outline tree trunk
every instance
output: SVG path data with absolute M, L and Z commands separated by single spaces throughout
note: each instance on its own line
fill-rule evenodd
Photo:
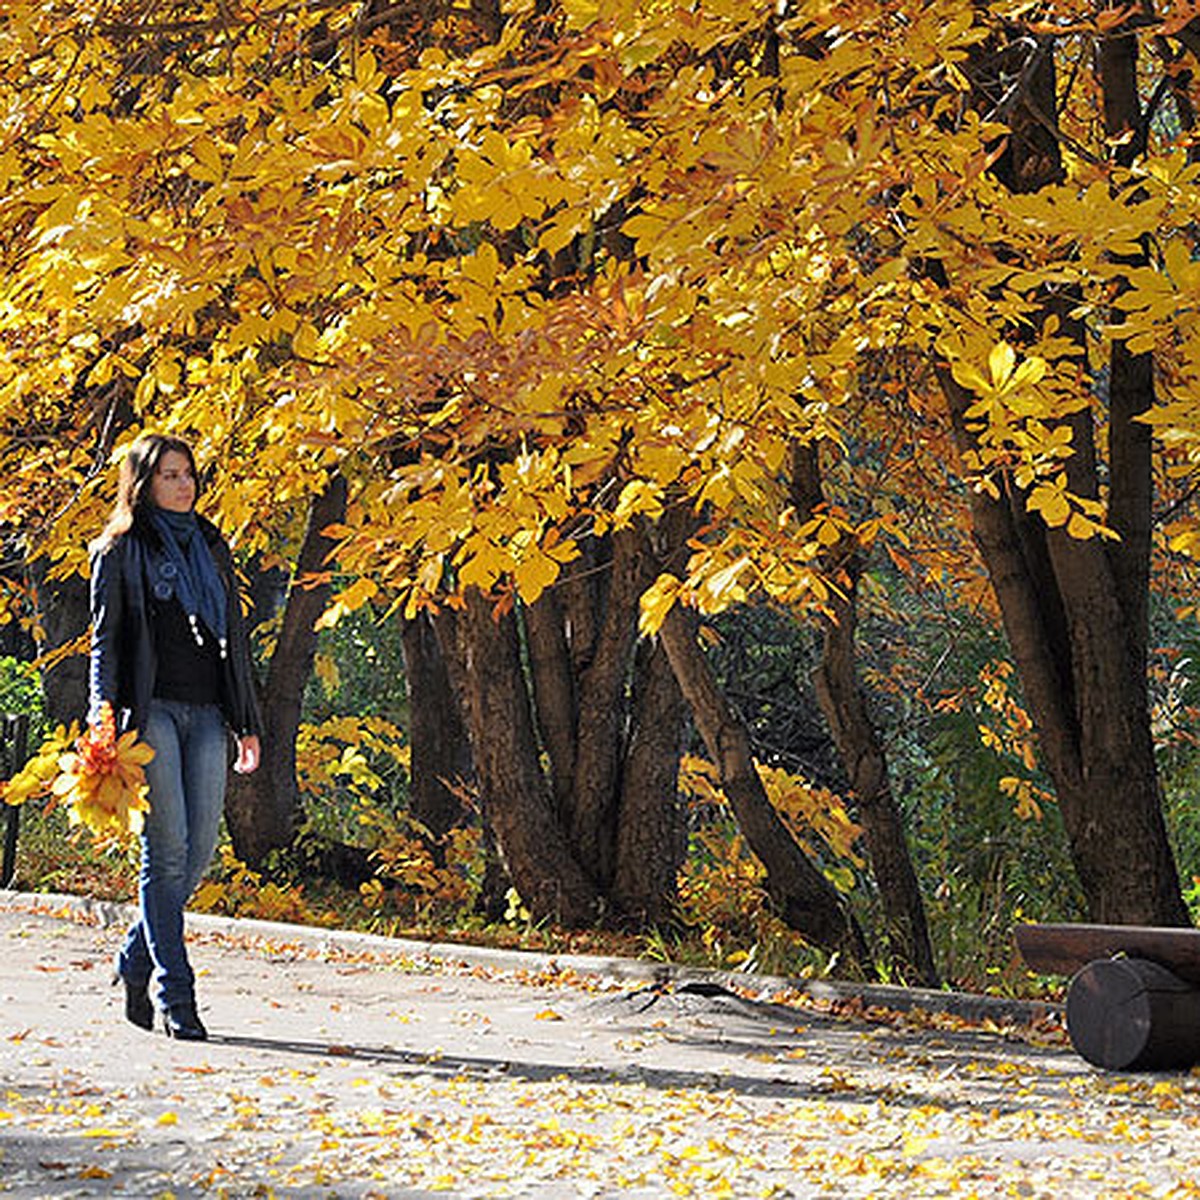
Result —
M 684 810 L 678 796 L 678 771 L 686 707 L 666 653 L 660 644 L 641 643 L 634 674 L 634 709 L 630 742 L 623 772 L 623 785 L 616 830 L 616 865 L 612 894 L 617 909 L 640 927 L 668 924 L 674 920 L 678 873 L 686 856 L 687 840 Z
M 1113 349 L 1108 430 L 1108 521 L 1120 536 L 1116 543 L 1075 539 L 1026 512 L 1025 495 L 1014 487 L 997 499 L 973 489 L 970 500 L 975 537 L 993 584 L 1039 737 L 1045 767 L 1054 781 L 1075 866 L 1092 921 L 1105 924 L 1186 925 L 1189 920 L 1163 818 L 1150 724 L 1146 666 L 1147 606 L 1152 491 L 1149 433 L 1135 418 L 1154 401 L 1151 365 L 1117 343 Z M 1062 177 L 1057 142 L 1045 123 L 1056 113 L 1053 55 L 1034 51 L 1039 56 L 1025 75 L 1027 89 L 1013 113 L 1014 135 L 996 173 L 1012 191 L 1034 191 Z M 1133 38 L 1102 41 L 1101 70 L 1108 131 L 1140 130 Z M 1083 496 L 1100 497 L 1095 434 L 1087 414 L 1072 421 L 1076 452 L 1068 467 L 1071 487 Z M 961 449 L 973 446 L 965 412 L 973 400 L 943 363 L 937 368 Z
M 271 658 L 262 695 L 263 720 L 262 761 L 254 775 L 231 777 L 225 811 L 235 854 L 250 865 L 259 865 L 270 851 L 291 845 L 302 818 L 296 776 L 296 739 L 305 687 L 311 674 L 317 640 L 315 623 L 328 604 L 330 589 L 328 582 L 306 587 L 306 581 L 325 571 L 334 543 L 322 533 L 327 526 L 344 518 L 347 494 L 346 479 L 334 475 L 323 493 L 311 501 L 306 529 L 275 650 Z
M 472 592 L 461 614 L 439 614 L 439 637 L 452 660 L 450 673 L 467 718 L 484 813 L 513 886 L 534 915 L 577 926 L 604 920 L 662 923 L 673 915 L 678 871 L 685 844 L 676 783 L 683 719 L 682 701 L 665 657 L 650 650 L 635 654 L 639 596 L 648 576 L 640 537 L 630 531 L 586 548 L 587 567 L 529 605 L 493 616 L 490 600 Z
M 825 622 L 822 658 L 813 678 L 818 700 L 847 775 L 857 815 L 863 826 L 867 852 L 882 904 L 886 934 L 892 956 L 903 970 L 928 987 L 939 983 L 921 892 L 909 851 L 901 814 L 890 785 L 887 761 L 856 674 L 857 584 L 863 569 L 859 548 L 850 545 L 831 548 L 829 565 L 838 567 L 840 593 L 831 594 L 832 617 Z M 792 454 L 792 494 L 798 513 L 808 517 L 825 500 L 817 447 L 797 445 Z
M 603 907 L 594 881 L 576 858 L 555 812 L 552 794 L 539 760 L 539 748 L 521 658 L 516 620 L 511 610 L 494 615 L 491 602 L 474 589 L 467 594 L 463 611 L 457 616 L 455 646 L 467 720 L 484 809 L 512 884 L 535 920 L 549 919 L 568 926 L 583 927 L 595 923 Z
M 463 805 L 451 789 L 455 781 L 468 779 L 472 768 L 469 742 L 458 701 L 429 615 L 422 614 L 404 624 L 402 637 L 408 698 L 408 736 L 411 753 L 410 776 L 410 812 L 438 841 L 461 821 Z
M 14 658 L 24 662 L 32 661 L 39 654 L 39 648 L 30 626 L 40 624 L 40 616 L 37 622 L 28 623 L 19 620 L 13 612 L 6 621 L 0 622 L 0 656 Z M 0 583 L 5 589 L 14 593 L 21 592 L 28 596 L 32 591 L 35 600 L 36 594 L 31 587 L 31 574 L 27 568 L 19 575 L 0 574 Z M 15 555 L 20 553 L 14 547 L 6 546 Z
M 903 821 L 890 785 L 886 759 L 855 673 L 856 586 L 850 587 L 845 598 L 834 602 L 835 615 L 826 627 L 822 660 L 816 672 L 815 685 L 820 705 L 845 767 L 856 804 L 856 813 L 863 826 L 867 853 L 883 907 L 886 934 L 893 959 L 902 970 L 927 987 L 939 984 L 923 902 L 909 851 Z
M 1062 531 L 1031 530 L 1022 495 L 995 500 L 977 491 L 970 500 L 976 538 L 994 587 L 1036 729 L 1046 769 L 1053 779 L 1075 868 L 1088 905 L 1089 920 L 1102 924 L 1187 925 L 1188 919 L 1162 814 L 1150 727 L 1145 666 L 1137 650 L 1145 634 L 1130 628 L 1118 599 L 1107 548 L 1096 541 L 1077 541 Z M 959 424 L 969 401 L 946 370 L 941 380 Z
M 40 656 L 51 656 L 52 665 L 42 671 L 41 676 L 46 715 L 51 724 L 69 724 L 72 720 L 84 720 L 88 705 L 88 648 L 86 639 L 89 627 L 89 588 L 86 580 L 77 574 L 61 580 L 48 577 L 49 563 L 40 557 L 29 565 L 29 575 L 34 584 L 36 613 L 41 635 L 37 647 Z
M 601 888 L 607 890 L 614 878 L 618 807 L 620 802 L 622 746 L 628 709 L 625 698 L 637 630 L 639 598 L 647 580 L 640 535 L 630 529 L 613 535 L 611 563 L 602 620 L 593 656 L 578 680 L 578 707 L 575 720 L 576 734 L 575 774 L 569 828 L 572 844 L 581 862 L 586 863 Z
M 534 603 L 523 609 L 532 690 L 539 736 L 548 760 L 551 786 L 557 814 L 565 820 L 574 806 L 573 793 L 577 752 L 576 731 L 576 678 L 572 668 L 569 640 L 563 611 L 556 591 L 550 588 Z
M 817 946 L 840 954 L 858 966 L 866 967 L 870 960 L 861 931 L 836 892 L 795 841 L 769 801 L 754 763 L 748 733 L 722 696 L 697 640 L 695 614 L 677 604 L 671 608 L 658 634 L 709 754 L 720 771 L 721 784 L 747 843 L 766 869 L 766 888 L 782 920 Z
M 469 685 L 465 668 L 463 623 L 456 608 L 444 607 L 430 614 L 431 625 L 455 700 L 457 710 L 463 720 L 471 762 L 473 793 L 481 826 L 484 861 L 483 877 L 474 910 L 492 924 L 503 920 L 508 906 L 508 893 L 512 883 L 498 848 L 488 805 L 488 796 L 481 783 L 475 762 L 468 702 Z

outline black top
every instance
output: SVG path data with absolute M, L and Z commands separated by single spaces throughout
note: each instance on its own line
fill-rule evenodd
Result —
M 199 645 L 179 599 L 172 598 L 166 601 L 151 601 L 150 614 L 157 666 L 153 695 L 158 698 L 197 704 L 217 704 L 220 698 L 221 664 L 217 642 L 212 635 L 202 630 L 203 643 Z

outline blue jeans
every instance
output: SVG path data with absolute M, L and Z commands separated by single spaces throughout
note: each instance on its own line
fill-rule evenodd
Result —
M 228 734 L 219 707 L 153 699 L 141 737 L 156 751 L 146 770 L 150 804 L 141 838 L 140 915 L 129 931 L 117 959 L 117 972 L 131 985 L 154 984 L 156 1001 L 166 1010 L 194 1003 L 194 978 L 184 943 L 184 907 L 212 859 L 223 811 L 228 767 Z

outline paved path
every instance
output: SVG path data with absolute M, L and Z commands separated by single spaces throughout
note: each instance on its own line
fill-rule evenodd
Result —
M 1106 1076 L 1085 1065 L 1052 1033 L 999 1025 L 1019 1010 L 976 1002 L 983 1024 L 960 1019 L 970 998 L 936 997 L 905 1015 L 872 1009 L 873 992 L 852 1000 L 739 993 L 704 975 L 654 987 L 644 966 L 472 952 L 419 953 L 405 944 L 246 922 L 190 919 L 203 1014 L 213 1038 L 205 1044 L 176 1043 L 126 1024 L 109 966 L 125 911 L 0 893 L 0 1193 L 18 1196 L 559 1197 L 773 1196 L 900 1197 L 1200 1196 L 1200 1079 L 1191 1075 Z

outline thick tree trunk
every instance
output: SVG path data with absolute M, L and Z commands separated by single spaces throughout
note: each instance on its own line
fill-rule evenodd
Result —
M 592 549 L 592 569 L 550 591 L 522 611 L 537 729 L 548 766 L 555 811 L 576 860 L 583 865 L 610 915 L 639 925 L 665 922 L 672 917 L 685 842 L 677 795 L 677 771 L 684 716 L 682 701 L 665 657 L 648 652 L 635 657 L 638 600 L 648 578 L 640 537 L 628 530 Z
M 1075 539 L 1027 512 L 1025 495 L 1014 487 L 997 498 L 973 490 L 970 505 L 976 540 L 993 584 L 1039 738 L 1044 765 L 1054 781 L 1073 860 L 1094 923 L 1171 925 L 1189 923 L 1163 818 L 1150 726 L 1146 668 L 1147 617 L 1152 488 L 1150 432 L 1135 419 L 1154 401 L 1151 363 L 1115 343 L 1110 374 L 1107 487 L 1108 523 L 1120 535 L 1117 543 Z M 1055 132 L 1056 96 L 1053 55 L 1038 49 L 1023 71 L 1023 88 L 1010 118 L 1015 133 L 995 173 L 1014 192 L 1033 192 L 1063 177 Z M 1110 38 L 1102 42 L 1099 63 L 1109 133 L 1134 132 L 1119 153 L 1137 155 L 1140 132 L 1134 38 Z M 1067 467 L 1071 489 L 1094 500 L 1102 497 L 1096 435 L 1086 412 L 1070 420 L 1075 452 Z M 974 445 L 965 412 L 973 400 L 942 364 L 938 370 L 960 448 Z M 1064 327 L 1061 298 L 1046 299 Z M 974 65 L 978 78 L 986 77 L 989 64 L 982 60 Z
M 574 807 L 573 792 L 577 753 L 576 727 L 577 723 L 576 677 L 572 669 L 569 639 L 556 590 L 547 590 L 535 603 L 524 608 L 525 630 L 538 733 L 548 760 L 551 787 L 556 811 L 560 818 L 566 820 Z
M 1125 612 L 1118 572 L 1128 581 L 1137 571 L 1136 564 L 1114 567 L 1125 554 L 1137 554 L 1138 537 L 1114 546 L 1072 538 L 1064 530 L 1049 530 L 1025 509 L 1025 497 L 1019 492 L 995 498 L 973 491 L 970 502 L 976 540 L 993 584 L 1039 739 L 1044 764 L 1054 783 L 1073 860 L 1092 922 L 1107 924 L 1187 925 L 1188 916 L 1164 822 L 1150 725 L 1145 653 L 1144 606 L 1135 603 L 1133 614 Z M 946 370 L 939 371 L 961 445 L 970 444 L 964 413 L 971 400 Z M 1112 475 L 1112 493 L 1140 483 Z M 1114 426 L 1109 439 L 1122 437 Z
M 638 602 L 649 575 L 641 535 L 627 530 L 585 548 L 586 563 L 532 604 L 493 614 L 492 601 L 470 592 L 463 612 L 439 615 L 438 634 L 467 720 L 484 814 L 514 888 L 534 914 L 574 926 L 600 921 L 665 922 L 673 915 L 678 871 L 685 845 L 676 781 L 684 708 L 666 658 L 649 650 L 636 654 Z
M 226 804 L 226 815 L 234 851 L 246 863 L 259 865 L 269 852 L 290 845 L 300 824 L 301 815 L 296 775 L 296 741 L 304 690 L 312 670 L 317 638 L 315 623 L 329 602 L 329 584 L 306 586 L 306 580 L 324 571 L 334 543 L 321 532 L 329 525 L 344 518 L 347 494 L 346 479 L 335 475 L 322 493 L 311 502 L 306 530 L 274 654 L 271 659 L 262 696 L 263 719 L 262 762 L 254 775 L 231 777 Z
M 634 673 L 634 709 L 616 831 L 616 867 L 611 896 L 618 910 L 640 927 L 669 924 L 675 917 L 678 873 L 686 855 L 686 817 L 678 795 L 678 769 L 687 708 L 666 654 L 660 644 L 642 643 Z
M 866 967 L 870 960 L 861 931 L 834 889 L 796 843 L 770 803 L 754 763 L 748 733 L 721 694 L 697 640 L 696 619 L 691 611 L 676 604 L 669 612 L 658 634 L 709 754 L 720 771 L 721 784 L 747 843 L 766 869 L 766 888 L 782 919 L 815 945 L 840 954 L 856 965 Z
M 1058 530 L 1045 533 L 1044 544 L 1053 572 L 1053 588 L 1044 588 L 1041 571 L 1021 551 L 1027 542 L 1018 532 L 1030 519 L 1022 512 L 1014 512 L 1007 497 L 997 500 L 974 492 L 971 503 L 976 539 L 993 583 L 1039 739 L 1044 765 L 1054 782 L 1076 871 L 1087 901 L 1090 921 L 1103 924 L 1179 925 L 1189 923 L 1163 818 L 1150 728 L 1145 663 L 1138 651 L 1145 634 L 1131 629 L 1120 604 L 1106 548 L 1095 541 L 1081 542 Z M 946 371 L 942 383 L 959 417 L 969 402 Z
M 575 856 L 555 812 L 552 794 L 539 760 L 539 748 L 521 658 L 516 621 L 511 611 L 495 614 L 490 600 L 472 589 L 456 622 L 457 677 L 463 686 L 464 707 L 485 811 L 512 884 L 535 919 L 549 919 L 568 926 L 582 927 L 596 922 L 603 906 L 594 881 Z
M 496 843 L 487 794 L 475 766 L 475 753 L 471 744 L 473 736 L 468 705 L 469 684 L 465 668 L 467 657 L 463 653 L 464 637 L 460 615 L 454 608 L 444 607 L 431 614 L 432 628 L 466 733 L 472 765 L 473 796 L 482 828 L 484 860 L 484 873 L 475 907 L 476 912 L 490 922 L 502 921 L 508 906 L 508 891 L 513 885 Z
M 601 888 L 606 891 L 614 879 L 618 808 L 620 800 L 622 747 L 628 706 L 625 698 L 637 628 L 639 598 L 647 580 L 639 533 L 627 529 L 613 536 L 611 564 L 602 621 L 591 660 L 579 678 L 574 785 L 569 827 L 571 842 L 580 861 L 586 864 Z
M 411 780 L 410 809 L 415 818 L 438 840 L 461 822 L 463 806 L 452 789 L 456 781 L 469 779 L 472 768 L 469 740 L 457 698 L 429 615 L 423 614 L 405 623 L 402 634 L 408 701 L 408 736 L 411 753 L 410 776 Z

